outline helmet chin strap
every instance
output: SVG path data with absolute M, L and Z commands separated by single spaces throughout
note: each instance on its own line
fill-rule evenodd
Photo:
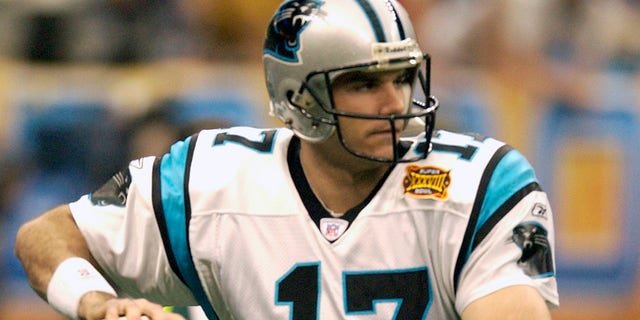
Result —
M 387 158 L 385 157 L 381 157 L 355 150 L 354 148 L 350 147 L 342 133 L 339 123 L 336 126 L 336 130 L 340 143 L 343 147 L 346 150 L 353 155 L 361 158 L 373 161 L 387 163 L 397 163 L 399 159 L 401 159 L 404 154 L 406 150 L 401 150 L 400 145 L 399 137 L 396 128 L 396 119 L 392 114 L 388 119 L 384 119 L 389 122 L 391 129 L 391 137 L 390 142 L 392 146 L 392 157 Z M 406 128 L 406 120 L 404 125 Z M 341 116 L 337 116 L 338 118 Z

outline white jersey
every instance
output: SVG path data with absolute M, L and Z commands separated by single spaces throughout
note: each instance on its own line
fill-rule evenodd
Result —
M 239 127 L 223 130 L 206 130 L 174 145 L 169 153 L 161 158 L 150 157 L 135 161 L 103 187 L 71 204 L 72 212 L 97 261 L 120 293 L 135 297 L 141 296 L 166 305 L 201 305 L 211 319 L 456 319 L 471 302 L 507 286 L 522 284 L 535 287 L 550 306 L 559 305 L 553 255 L 554 233 L 551 212 L 546 195 L 541 189 L 530 165 L 517 151 L 496 140 L 441 131 L 433 137 L 433 149 L 426 160 L 395 165 L 366 200 L 340 218 L 332 217 L 313 194 L 302 172 L 297 153 L 299 142 L 288 129 L 259 129 Z M 417 136 L 405 156 L 412 156 L 427 149 Z

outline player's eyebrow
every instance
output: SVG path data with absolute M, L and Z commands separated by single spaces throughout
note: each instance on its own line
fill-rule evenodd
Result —
M 370 73 L 359 71 L 352 71 L 354 72 L 349 72 L 339 75 L 333 82 L 334 85 L 343 85 L 351 82 L 358 81 L 368 81 L 377 79 L 379 76 L 374 75 Z
M 407 71 L 403 70 L 393 70 L 391 71 L 376 72 L 354 71 L 348 72 L 340 75 L 333 80 L 333 86 L 342 86 L 347 85 L 351 83 L 358 82 L 362 82 L 379 81 L 384 79 L 388 77 L 394 78 L 402 75 Z

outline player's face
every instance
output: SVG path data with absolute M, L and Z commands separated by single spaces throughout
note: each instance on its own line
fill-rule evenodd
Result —
M 333 83 L 333 92 L 334 106 L 336 111 L 374 116 L 386 116 L 403 114 L 407 113 L 411 92 L 411 80 L 410 73 L 404 70 L 376 72 L 351 72 L 337 77 Z M 360 153 L 382 158 L 393 158 L 393 144 L 396 144 L 404 127 L 405 120 L 395 120 L 392 127 L 390 120 L 361 119 L 339 116 L 338 120 L 341 134 L 344 141 L 348 147 Z

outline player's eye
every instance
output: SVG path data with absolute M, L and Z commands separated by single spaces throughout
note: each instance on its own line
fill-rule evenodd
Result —
M 370 80 L 365 80 L 359 81 L 355 83 L 353 89 L 356 91 L 366 91 L 374 89 L 377 87 L 379 87 L 381 82 L 377 80 L 373 79 L 368 79 Z
M 411 72 L 407 70 L 394 79 L 394 83 L 396 86 L 400 86 L 404 85 L 411 84 L 412 79 Z

